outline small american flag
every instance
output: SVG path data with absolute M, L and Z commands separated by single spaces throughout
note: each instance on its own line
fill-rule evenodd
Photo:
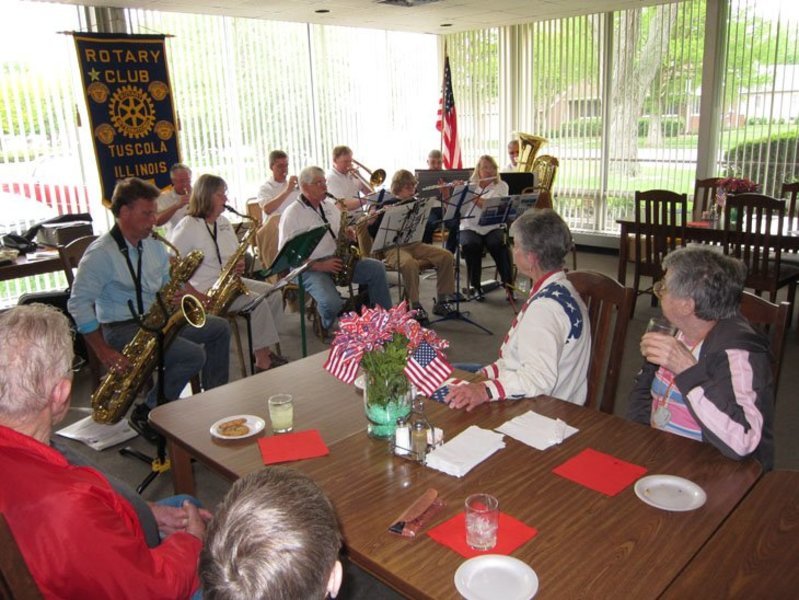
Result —
M 353 356 L 337 346 L 333 346 L 330 350 L 328 358 L 324 365 L 324 369 L 329 372 L 344 383 L 351 384 L 355 381 L 360 362 L 360 357 Z
M 457 378 L 452 378 L 446 382 L 446 384 L 437 389 L 430 397 L 432 399 L 438 402 L 443 403 L 445 398 L 449 392 L 452 387 L 456 387 L 463 384 L 468 382 L 461 380 Z
M 404 371 L 409 381 L 416 385 L 419 390 L 427 396 L 431 396 L 450 375 L 453 368 L 434 347 L 425 341 L 422 341 L 409 359 Z
M 444 77 L 442 88 L 442 95 L 439 102 L 437 129 L 441 132 L 443 145 L 442 152 L 444 169 L 462 169 L 462 159 L 458 139 L 457 116 L 452 86 L 450 65 L 448 55 L 445 55 Z

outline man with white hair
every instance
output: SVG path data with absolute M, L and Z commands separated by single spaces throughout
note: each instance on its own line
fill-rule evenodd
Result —
M 0 316 L 0 356 L 4 356 L 4 367 L 0 371 L 0 471 L 6 484 L 0 487 L 0 507 L 39 590 L 45 598 L 187 598 L 200 586 L 195 570 L 210 513 L 198 510 L 190 500 L 163 505 L 147 505 L 126 485 L 108 478 L 65 450 L 56 447 L 51 438 L 54 426 L 63 420 L 69 408 L 72 385 L 72 335 L 67 317 L 55 308 L 38 304 L 14 307 Z

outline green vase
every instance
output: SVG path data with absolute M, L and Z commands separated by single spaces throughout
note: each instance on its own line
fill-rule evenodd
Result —
M 408 381 L 401 369 L 400 370 L 387 376 L 376 376 L 368 371 L 364 371 L 364 397 L 365 413 L 368 421 L 367 432 L 369 436 L 380 439 L 387 439 L 393 437 L 396 426 L 396 422 L 399 417 L 406 417 L 410 414 L 414 393 L 413 387 Z

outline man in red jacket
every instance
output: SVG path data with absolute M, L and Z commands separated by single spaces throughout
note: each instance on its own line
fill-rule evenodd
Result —
M 198 588 L 197 563 L 209 514 L 186 501 L 179 507 L 153 506 L 125 497 L 123 487 L 92 468 L 77 464 L 51 445 L 52 428 L 63 419 L 69 407 L 72 381 L 72 337 L 67 317 L 51 307 L 36 304 L 13 308 L 0 316 L 0 355 L 4 363 L 0 376 L 0 511 L 5 515 L 15 539 L 44 598 L 188 598 Z M 166 536 L 162 541 L 152 539 L 152 529 Z

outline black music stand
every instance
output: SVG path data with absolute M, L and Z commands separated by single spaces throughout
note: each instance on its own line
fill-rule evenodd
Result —
M 163 329 L 169 319 L 168 312 L 158 291 L 155 298 L 162 310 L 162 318 L 160 323 L 147 325 L 144 320 L 134 309 L 133 302 L 128 299 L 128 306 L 131 313 L 140 328 L 156 336 L 156 362 L 157 384 L 156 407 L 166 403 L 164 378 L 165 370 L 164 359 L 165 343 Z M 157 433 L 157 454 L 154 458 L 130 447 L 125 447 L 119 450 L 120 455 L 137 459 L 151 466 L 151 471 L 136 488 L 137 493 L 141 494 L 159 474 L 166 472 L 171 468 L 170 460 L 166 458 L 166 441 L 162 433 Z
M 458 320 L 466 322 L 480 329 L 489 335 L 493 335 L 493 332 L 469 318 L 470 312 L 461 312 L 460 307 L 461 302 L 460 285 L 460 260 L 461 246 L 457 243 L 455 257 L 455 269 L 456 287 L 454 301 L 455 299 L 455 311 L 437 319 L 431 321 L 431 325 L 441 322 L 451 320 Z M 479 196 L 469 185 L 464 185 L 454 204 L 451 197 L 447 211 L 447 215 L 452 211 L 453 215 L 448 218 L 457 219 L 458 223 L 462 220 L 472 218 L 468 216 L 462 216 L 460 211 L 468 193 L 476 197 Z M 445 220 L 448 219 L 445 213 Z
M 266 277 L 288 270 L 297 268 L 308 259 L 328 230 L 327 226 L 321 225 L 310 230 L 299 233 L 285 243 L 271 264 L 266 271 Z M 301 345 L 303 358 L 307 356 L 307 344 L 305 322 L 305 294 L 302 279 L 302 271 L 298 277 L 298 299 L 300 311 Z
M 430 209 L 430 205 L 422 200 L 417 200 L 386 206 L 377 232 L 374 237 L 373 252 L 384 250 L 387 255 L 393 250 L 397 253 L 397 270 L 399 281 L 399 298 L 402 299 L 402 275 L 399 267 L 400 259 L 400 248 L 415 243 L 421 242 Z

